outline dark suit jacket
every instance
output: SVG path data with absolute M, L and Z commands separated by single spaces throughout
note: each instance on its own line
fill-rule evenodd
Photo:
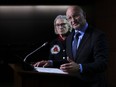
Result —
M 81 71 L 83 72 L 78 74 L 79 78 L 85 82 L 87 82 L 86 87 L 105 87 L 104 80 L 104 73 L 107 67 L 108 52 L 107 41 L 106 43 L 106 38 L 103 32 L 101 31 L 88 26 L 87 30 L 86 30 L 82 40 L 81 40 L 78 50 L 77 49 L 76 59 L 73 59 L 72 52 L 72 47 L 71 49 L 72 43 L 74 32 L 73 32 L 67 37 L 66 44 L 66 49 L 67 55 L 71 58 L 78 64 L 82 64 L 83 71 Z M 84 87 L 83 85 L 82 87 Z

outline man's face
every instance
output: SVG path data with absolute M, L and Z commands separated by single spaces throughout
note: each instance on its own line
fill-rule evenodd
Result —
M 70 9 L 67 9 L 66 15 L 70 23 L 74 29 L 78 29 L 82 27 L 86 22 L 85 16 L 84 15 L 80 10 L 76 10 L 72 8 L 68 8 Z
M 66 34 L 69 30 L 68 31 L 69 27 L 66 21 L 67 20 L 62 19 L 57 19 L 56 22 L 56 26 L 55 24 L 57 33 L 61 35 L 62 34 Z

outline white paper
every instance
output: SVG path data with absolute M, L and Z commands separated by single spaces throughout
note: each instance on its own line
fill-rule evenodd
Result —
M 34 67 L 38 72 L 42 72 L 51 73 L 57 73 L 62 74 L 66 74 L 68 73 L 64 72 L 61 70 L 57 68 L 48 68 L 38 67 Z

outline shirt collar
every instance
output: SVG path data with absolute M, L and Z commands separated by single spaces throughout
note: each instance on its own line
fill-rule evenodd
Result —
M 58 36 L 58 40 L 64 42 L 62 41 L 66 41 L 62 39 L 60 35 Z

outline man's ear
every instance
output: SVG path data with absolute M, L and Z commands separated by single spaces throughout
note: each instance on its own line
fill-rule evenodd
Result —
M 86 14 L 87 13 L 83 12 L 84 17 L 86 20 Z

